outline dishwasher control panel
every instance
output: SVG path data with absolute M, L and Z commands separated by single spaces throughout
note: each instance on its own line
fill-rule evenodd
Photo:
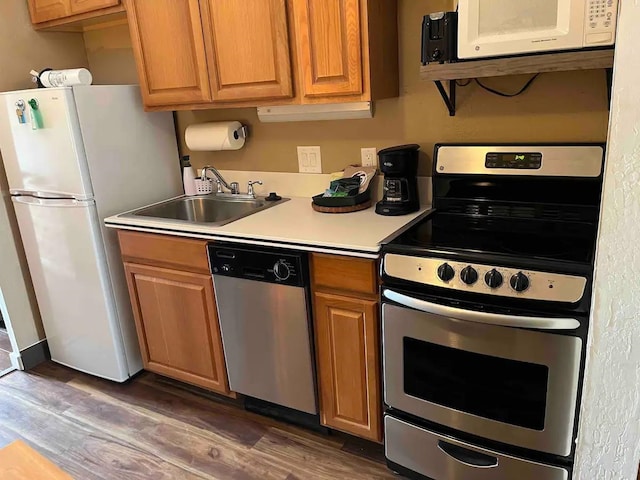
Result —
M 228 244 L 216 243 L 208 246 L 210 266 L 212 274 L 294 286 L 305 286 L 307 254 L 301 252 L 294 252 L 266 247 L 241 246 L 237 244 Z

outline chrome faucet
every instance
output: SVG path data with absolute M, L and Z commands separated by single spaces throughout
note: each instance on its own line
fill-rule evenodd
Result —
M 223 193 L 221 186 L 222 185 L 234 195 L 239 194 L 239 182 L 234 182 L 228 183 L 215 167 L 209 165 L 204 167 L 201 171 L 201 179 L 208 179 L 207 172 L 210 171 L 214 174 L 218 186 L 217 193 Z
M 207 174 L 210 170 L 215 177 L 214 179 L 217 185 L 216 191 L 216 195 L 226 196 L 231 197 L 231 196 L 237 199 L 254 199 L 256 198 L 253 185 L 255 184 L 262 185 L 262 181 L 252 181 L 248 182 L 248 190 L 246 194 L 241 194 L 238 182 L 227 183 L 218 170 L 212 166 L 208 165 L 201 169 L 201 179 L 209 179 Z M 230 192 L 228 193 L 224 192 L 223 185 Z
M 263 185 L 263 182 L 261 181 L 249 181 L 248 183 L 247 194 L 252 196 L 255 197 L 254 186 L 253 187 L 254 184 Z

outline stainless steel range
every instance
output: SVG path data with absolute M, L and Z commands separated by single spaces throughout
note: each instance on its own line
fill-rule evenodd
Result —
M 386 458 L 391 469 L 410 477 L 440 480 L 558 480 L 571 478 L 586 341 L 604 156 L 604 145 L 437 145 L 435 150 L 433 184 L 435 213 L 383 247 L 382 286 L 383 342 Z

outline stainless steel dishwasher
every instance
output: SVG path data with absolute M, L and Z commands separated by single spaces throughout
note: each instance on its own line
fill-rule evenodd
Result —
M 306 253 L 293 253 L 265 247 L 243 246 L 216 243 L 209 245 L 209 254 L 228 375 L 231 390 L 268 402 L 311 414 L 317 414 L 315 379 L 312 357 L 307 260 Z

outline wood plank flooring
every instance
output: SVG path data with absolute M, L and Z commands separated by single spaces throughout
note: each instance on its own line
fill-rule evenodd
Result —
M 165 480 L 207 479 L 224 480 L 333 480 L 398 479 L 385 466 L 381 447 L 346 436 L 317 434 L 247 412 L 230 403 L 200 395 L 153 374 L 145 373 L 122 385 L 91 377 L 51 363 L 46 363 L 29 372 L 14 372 L 0 379 L 0 448 L 20 438 L 78 480 L 144 479 Z

